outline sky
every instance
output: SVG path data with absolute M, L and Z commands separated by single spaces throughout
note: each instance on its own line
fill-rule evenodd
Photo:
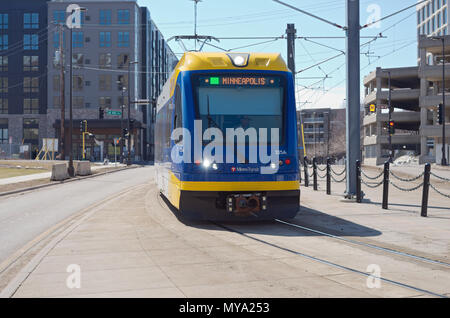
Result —
M 198 5 L 198 19 L 197 34 L 219 37 L 275 37 L 285 34 L 287 23 L 294 23 L 297 30 L 297 35 L 304 37 L 345 37 L 344 31 L 335 27 L 269 0 L 203 0 Z M 303 72 L 297 73 L 297 102 L 299 108 L 343 107 L 345 102 L 345 56 L 343 55 L 315 67 L 310 67 L 345 51 L 345 39 L 300 39 L 296 41 L 296 69 Z M 361 44 L 371 42 L 361 47 L 361 86 L 363 78 L 378 67 L 400 67 L 417 65 L 417 36 L 415 7 L 383 21 L 371 28 L 361 30 Z M 194 2 L 190 0 L 138 0 L 139 5 L 148 7 L 152 18 L 166 39 L 176 35 L 189 35 L 194 33 Z M 287 3 L 343 26 L 346 24 L 346 0 L 281 0 Z M 416 0 L 360 0 L 360 17 L 362 26 L 375 17 L 383 17 L 414 4 Z M 223 40 L 213 44 L 225 49 L 234 49 L 241 52 L 279 52 L 286 59 L 287 44 L 285 40 Z M 172 40 L 169 44 L 179 58 L 184 51 L 178 43 Z M 218 51 L 215 47 L 205 46 L 203 51 Z M 187 43 L 188 48 L 194 49 L 194 42 Z M 385 38 L 373 38 L 381 32 Z M 241 47 L 254 44 L 254 46 L 240 49 Z

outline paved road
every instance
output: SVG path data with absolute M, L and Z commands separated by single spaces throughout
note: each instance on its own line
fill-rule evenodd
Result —
M 153 180 L 153 166 L 122 171 L 84 180 L 73 182 L 18 195 L 0 198 L 0 263 L 24 245 L 54 225 L 76 213 L 106 198 L 133 186 Z

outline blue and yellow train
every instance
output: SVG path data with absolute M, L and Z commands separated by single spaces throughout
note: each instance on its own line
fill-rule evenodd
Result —
M 158 99 L 155 133 L 155 167 L 157 184 L 161 193 L 180 214 L 188 218 L 214 220 L 243 220 L 291 218 L 298 214 L 300 199 L 299 165 L 297 147 L 297 122 L 294 83 L 292 74 L 279 54 L 255 53 L 219 53 L 187 52 L 181 59 Z M 245 132 L 244 139 L 232 135 L 238 131 Z M 251 130 L 255 133 L 258 140 L 254 140 Z

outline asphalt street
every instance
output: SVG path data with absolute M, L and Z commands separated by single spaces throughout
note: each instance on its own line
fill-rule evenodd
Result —
M 0 264 L 9 256 L 39 235 L 58 223 L 82 210 L 87 208 L 115 194 L 134 186 L 148 182 L 153 179 L 153 166 L 126 170 L 88 179 L 72 182 L 21 194 L 0 198 Z

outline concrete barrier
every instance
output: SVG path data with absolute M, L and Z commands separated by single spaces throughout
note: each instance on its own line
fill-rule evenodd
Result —
M 58 164 L 53 164 L 52 169 L 52 171 L 51 180 L 56 181 L 61 181 L 69 178 L 68 172 L 67 169 L 67 164 L 65 163 L 62 163 Z
M 75 174 L 81 176 L 85 176 L 90 175 L 92 174 L 91 169 L 91 165 L 89 161 L 78 161 L 74 163 L 75 167 Z

